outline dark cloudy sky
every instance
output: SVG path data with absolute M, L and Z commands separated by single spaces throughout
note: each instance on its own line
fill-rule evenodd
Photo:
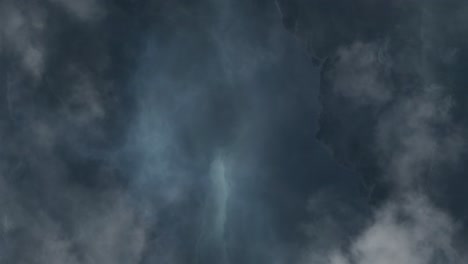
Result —
M 468 93 L 468 2 L 461 0 L 275 0 L 39 0 L 0 0 L 0 264 L 394 264 L 449 264 L 468 263 L 468 191 L 466 142 Z

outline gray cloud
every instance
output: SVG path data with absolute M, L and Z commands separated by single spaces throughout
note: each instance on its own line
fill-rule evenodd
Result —
M 464 223 L 438 199 L 436 182 L 448 179 L 448 168 L 457 167 L 464 160 L 464 147 L 461 97 L 455 88 L 462 80 L 441 74 L 460 62 L 465 50 L 458 44 L 445 43 L 443 36 L 456 36 L 457 29 L 438 36 L 446 15 L 425 13 L 423 26 L 414 2 L 404 6 L 401 1 L 352 1 L 356 5 L 335 9 L 329 2 L 259 1 L 85 1 L 52 0 L 35 3 L 5 1 L 0 4 L 0 82 L 0 135 L 4 140 L 0 154 L 0 263 L 298 263 L 364 264 L 393 262 L 410 263 L 456 263 L 464 260 L 464 249 L 457 243 Z M 337 164 L 314 138 L 321 109 L 319 137 L 343 166 Z M 322 64 L 320 97 L 318 93 L 318 69 L 313 67 L 306 53 Z M 365 192 L 359 192 L 360 180 L 353 174 L 361 174 Z M 460 10 L 453 21 L 463 19 Z M 358 14 L 348 15 L 346 10 L 355 10 Z
M 396 263 L 462 263 L 463 259 L 454 248 L 454 235 L 457 231 L 457 226 L 449 216 L 432 205 L 423 197 L 415 193 L 407 197 L 393 201 L 385 205 L 376 212 L 373 221 L 365 231 L 354 240 L 348 251 L 344 253 L 337 251 L 330 254 L 328 263 L 336 264 L 357 263 L 361 264 L 374 263 L 379 264 Z
M 361 264 L 372 263 L 384 264 L 389 263 L 463 263 L 464 257 L 457 249 L 455 241 L 458 225 L 451 217 L 431 204 L 424 195 L 416 194 L 412 194 L 394 199 L 376 210 L 366 228 L 346 244 L 335 239 L 328 247 L 318 247 L 315 243 L 308 250 L 301 263 L 323 263 L 338 264 L 357 263 Z M 322 233 L 320 238 L 333 238 L 330 234 Z M 326 226 L 322 222 L 321 227 Z
M 105 12 L 102 1 L 96 0 L 70 1 L 72 0 L 50 0 L 51 3 L 57 4 L 65 9 L 70 14 L 83 21 L 94 21 L 102 17 Z
M 459 129 L 451 121 L 450 113 L 452 101 L 449 97 L 441 95 L 443 87 L 428 86 L 418 95 L 401 99 L 388 114 L 384 114 L 379 122 L 377 135 L 378 152 L 383 156 L 382 163 L 387 169 L 388 177 L 397 179 L 389 179 L 399 185 L 412 187 L 420 182 L 426 180 L 428 176 L 437 174 L 436 169 L 443 163 L 456 161 L 460 155 L 464 145 L 464 141 Z
M 34 78 L 41 78 L 46 57 L 46 52 L 44 42 L 46 36 L 47 24 L 46 20 L 47 10 L 40 3 L 33 3 L 22 5 L 16 3 L 12 1 L 3 1 L 1 5 L 2 15 L 0 30 L 1 38 L 0 42 L 2 53 L 9 53 L 14 56 L 18 57 L 17 62 L 25 69 L 28 74 Z
M 334 92 L 361 104 L 382 104 L 388 102 L 392 96 L 392 89 L 387 85 L 385 80 L 388 79 L 391 63 L 388 59 L 385 43 L 381 44 L 377 43 L 363 43 L 357 42 L 346 48 L 340 48 L 337 53 L 338 60 L 332 72 L 327 73 L 332 81 L 332 85 Z
M 339 214 L 327 211 L 322 204 L 332 204 L 337 200 L 329 197 L 310 211 L 325 214 L 318 219 L 327 219 L 308 224 L 309 233 L 319 235 L 310 237 L 310 246 L 304 252 L 305 263 L 460 263 L 464 261 L 465 248 L 456 243 L 461 235 L 455 211 L 439 207 L 442 203 L 440 194 L 447 190 L 437 187 L 437 182 L 450 182 L 455 176 L 449 168 L 457 168 L 464 157 L 464 143 L 465 120 L 455 117 L 458 107 L 464 102 L 457 92 L 456 84 L 448 80 L 441 68 L 456 64 L 456 57 L 453 53 L 458 42 L 451 33 L 440 31 L 438 24 L 446 22 L 460 4 L 454 1 L 452 6 L 443 13 L 435 13 L 436 3 L 416 4 L 410 16 L 399 17 L 394 28 L 385 28 L 383 18 L 377 22 L 382 31 L 380 35 L 366 35 L 364 27 L 352 32 L 330 34 L 329 38 L 340 40 L 334 45 L 328 45 L 327 59 L 322 68 L 321 101 L 323 105 L 319 138 L 327 144 L 337 159 L 360 173 L 371 202 L 371 221 L 355 225 L 356 234 L 334 227 L 343 222 Z M 336 25 L 355 24 L 359 18 L 345 17 L 340 21 L 329 24 L 308 25 L 314 30 L 317 26 L 324 31 L 336 29 Z M 319 49 L 323 40 L 302 35 L 304 31 L 294 32 L 317 47 L 316 56 L 323 57 L 324 50 Z M 351 219 L 365 219 L 365 213 L 348 210 L 347 217 Z M 296 14 L 297 23 L 309 23 L 308 19 Z M 349 202 L 340 202 L 336 210 L 349 208 Z M 443 41 L 439 37 L 443 35 L 452 37 Z M 440 56 L 442 49 L 451 54 Z M 338 15 L 339 10 L 332 10 L 332 14 Z M 352 39 L 344 40 L 349 35 L 353 35 Z M 317 241 L 328 241 L 321 244 Z

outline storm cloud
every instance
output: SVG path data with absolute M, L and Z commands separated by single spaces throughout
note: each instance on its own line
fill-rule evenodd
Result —
M 465 134 L 466 130 L 465 19 L 467 5 L 461 1 L 297 1 L 214 1 L 48 0 L 33 2 L 4 0 L 0 2 L 0 136 L 0 263 L 217 263 L 377 264 L 396 263 L 462 263 L 466 261 L 466 211 L 464 203 Z
M 435 1 L 423 2 L 377 2 L 355 1 L 355 7 L 363 8 L 363 16 L 356 17 L 345 9 L 351 3 L 321 3 L 317 1 L 313 13 L 322 10 L 328 15 L 336 15 L 334 22 L 316 23 L 321 17 L 310 19 L 303 10 L 309 6 L 302 3 L 297 3 L 301 8 L 290 10 L 298 29 L 294 33 L 311 47 L 312 56 L 325 59 L 322 67 L 321 92 L 322 111 L 318 138 L 324 142 L 339 161 L 358 172 L 371 205 L 370 220 L 355 226 L 360 232 L 348 235 L 346 241 L 333 232 L 334 241 L 325 248 L 318 247 L 313 239 L 305 254 L 307 263 L 464 263 L 465 247 L 462 241 L 464 224 L 462 220 L 457 218 L 463 210 L 445 194 L 455 182 L 461 183 L 457 173 L 464 158 L 466 123 L 459 112 L 466 99 L 457 86 L 463 83 L 461 76 L 448 69 L 459 67 L 464 62 L 456 61 L 454 52 L 462 52 L 463 29 L 455 23 L 451 24 L 465 7 L 459 0 L 444 4 Z M 378 29 L 352 26 L 371 19 Z M 349 219 L 362 219 L 362 212 L 347 212 Z M 326 38 L 314 38 L 313 32 L 325 32 Z M 320 230 L 321 224 L 311 225 L 307 228 Z M 331 213 L 331 221 L 341 223 Z M 320 212 L 324 210 L 319 207 L 312 210 Z M 450 78 L 457 79 L 458 83 L 451 82 Z M 340 208 L 348 208 L 344 202 Z M 331 203 L 322 200 L 321 204 Z M 389 16 L 393 12 L 399 15 Z M 351 32 L 343 30 L 352 28 Z

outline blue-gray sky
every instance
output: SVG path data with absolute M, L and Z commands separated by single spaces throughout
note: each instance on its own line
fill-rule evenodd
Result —
M 117 0 L 60 0 L 24 1 L 0 0 L 0 198 L 0 263 L 105 264 L 117 263 L 218 264 L 238 263 L 311 264 L 401 264 L 465 263 L 467 240 L 464 167 L 465 162 L 466 98 L 466 16 L 468 6 L 464 1 L 304 0 L 205 0 L 201 1 Z

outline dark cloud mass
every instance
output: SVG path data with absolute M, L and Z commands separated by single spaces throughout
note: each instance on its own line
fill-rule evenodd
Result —
M 460 0 L 437 1 L 395 0 L 310 0 L 205 0 L 201 1 L 115 0 L 52 0 L 34 1 L 0 0 L 0 259 L 0 263 L 67 264 L 189 263 L 218 264 L 238 263 L 299 264 L 411 264 L 466 263 L 468 240 L 465 167 L 467 84 L 467 3 Z

